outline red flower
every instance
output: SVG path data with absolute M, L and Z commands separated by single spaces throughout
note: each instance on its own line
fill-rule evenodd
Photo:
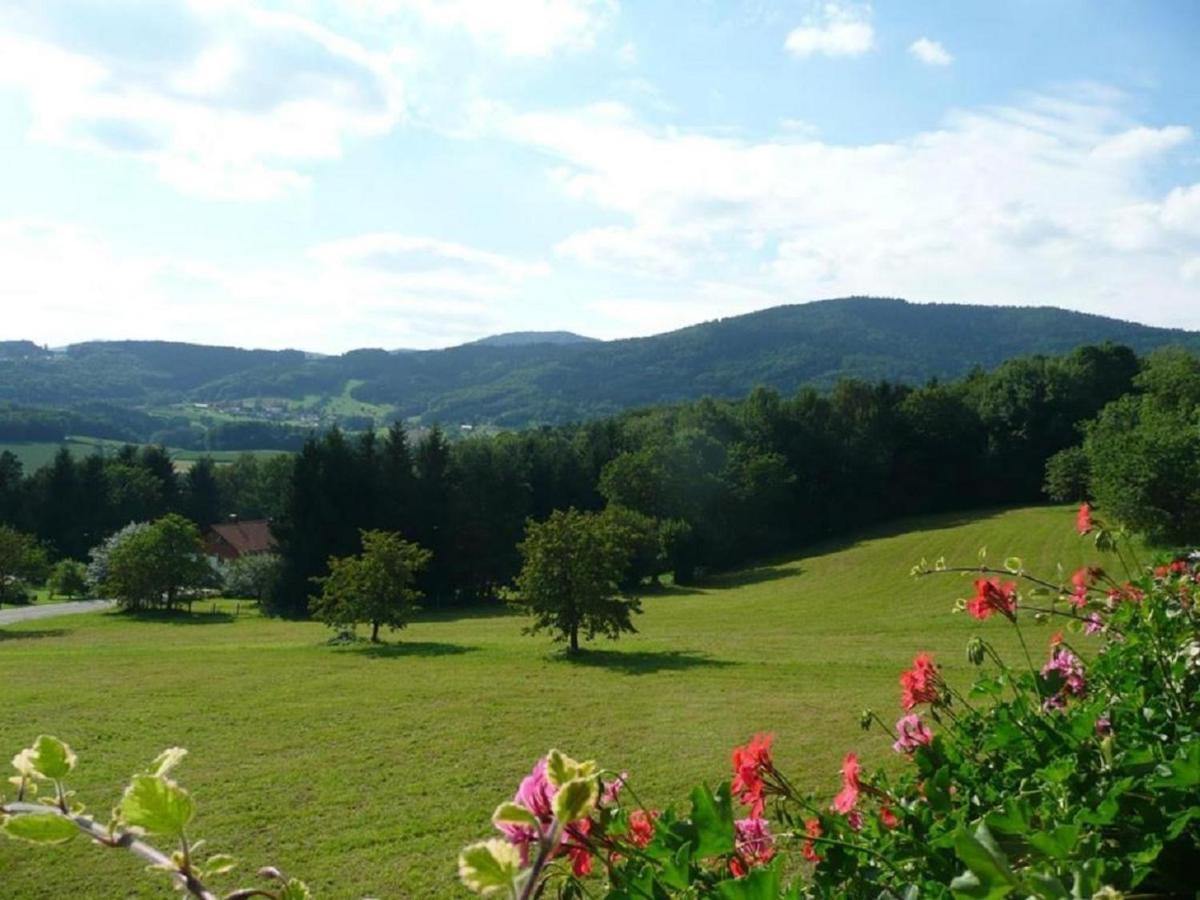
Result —
M 657 816 L 657 812 L 648 812 L 642 809 L 638 809 L 630 813 L 628 838 L 630 843 L 639 848 L 643 848 L 649 844 L 653 837 L 655 828 L 654 821 Z
M 843 787 L 833 800 L 832 808 L 839 813 L 848 814 L 854 809 L 858 799 L 860 788 L 859 775 L 860 769 L 856 753 L 851 752 L 845 757 L 842 766 Z
M 590 831 L 592 822 L 586 818 L 571 824 L 567 832 L 581 842 L 577 844 L 568 845 L 567 853 L 572 862 L 572 871 L 574 876 L 578 878 L 588 876 L 592 870 L 592 858 L 590 850 L 582 841 Z
M 967 602 L 967 610 L 970 615 L 979 620 L 985 620 L 998 611 L 1011 620 L 1015 620 L 1016 598 L 1016 582 L 1001 582 L 999 578 L 994 577 L 990 579 L 979 579 L 975 581 L 976 596 Z
M 905 710 L 909 710 L 919 703 L 936 703 L 940 697 L 938 684 L 939 680 L 936 666 L 931 655 L 927 653 L 920 653 L 914 658 L 913 668 L 902 673 L 900 677 L 902 692 L 901 705 Z
M 734 774 L 731 784 L 732 790 L 740 802 L 750 807 L 751 817 L 761 816 L 765 803 L 763 793 L 764 787 L 762 773 L 771 769 L 773 764 L 770 750 L 774 735 L 760 733 L 755 735 L 746 745 L 735 748 L 732 755 L 732 762 Z
M 815 851 L 814 844 L 811 838 L 819 838 L 823 835 L 823 831 L 819 818 L 811 818 L 805 821 L 805 832 L 809 839 L 805 841 L 802 847 L 802 854 L 807 861 L 814 863 L 818 863 L 824 858 Z
M 1077 514 L 1076 524 L 1079 535 L 1087 535 L 1092 529 L 1091 512 L 1089 504 L 1085 502 L 1080 507 Z
M 899 824 L 899 819 L 891 809 L 886 806 L 882 806 L 880 810 L 880 821 L 887 829 L 895 829 Z

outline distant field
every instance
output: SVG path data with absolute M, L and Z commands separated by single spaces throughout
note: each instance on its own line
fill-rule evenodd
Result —
M 52 461 L 61 446 L 66 446 L 75 457 L 84 457 L 98 452 L 105 455 L 114 453 L 122 446 L 123 442 L 83 437 L 68 437 L 64 443 L 0 442 L 0 452 L 11 451 L 20 459 L 26 472 L 31 472 Z M 272 450 L 221 451 L 186 450 L 175 448 L 167 448 L 179 469 L 186 470 L 196 460 L 205 456 L 211 457 L 216 463 L 231 462 L 244 452 L 263 457 L 275 456 L 284 451 Z
M 1074 532 L 1071 509 L 1056 507 L 913 520 L 745 571 L 700 589 L 676 589 L 647 599 L 634 637 L 599 644 L 576 664 L 557 657 L 547 639 L 521 636 L 522 619 L 492 609 L 428 618 L 391 637 L 388 647 L 329 648 L 323 626 L 224 613 L 176 623 L 134 621 L 115 614 L 88 615 L 0 629 L 1 754 L 13 754 L 40 732 L 56 733 L 79 751 L 79 798 L 103 816 L 124 780 L 166 746 L 183 745 L 193 752 L 178 773 L 199 799 L 196 835 L 243 860 L 242 881 L 267 862 L 307 878 L 320 898 L 458 896 L 454 860 L 461 844 L 488 835 L 491 810 L 511 794 L 536 757 L 554 745 L 630 773 L 637 792 L 650 805 L 666 805 L 701 779 L 713 783 L 727 777 L 729 749 L 759 729 L 777 733 L 778 759 L 801 785 L 834 794 L 841 755 L 855 747 L 870 767 L 894 759 L 883 737 L 859 732 L 858 710 L 871 705 L 886 719 L 897 717 L 897 676 L 918 650 L 932 650 L 954 678 L 968 678 L 963 643 L 977 631 L 1011 647 L 1011 632 L 1002 621 L 980 624 L 950 610 L 970 586 L 956 575 L 914 582 L 908 570 L 921 557 L 973 564 L 982 545 L 994 561 L 1021 554 L 1029 567 L 1051 572 L 1059 561 L 1069 570 L 1096 558 Z M 5 898 L 171 896 L 132 859 L 82 844 L 35 851 L 0 841 Z M 1029 637 L 1034 652 L 1041 655 L 1051 630 L 1042 626 Z

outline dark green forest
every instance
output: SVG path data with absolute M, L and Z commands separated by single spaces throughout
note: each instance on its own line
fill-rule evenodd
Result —
M 306 430 L 284 423 L 227 423 L 198 434 L 193 422 L 144 411 L 164 404 L 231 401 L 248 398 L 338 397 L 350 385 L 352 398 L 390 409 L 388 417 L 414 424 L 485 424 L 508 428 L 563 424 L 614 415 L 626 409 L 712 397 L 733 400 L 762 385 L 789 394 L 807 385 L 826 391 L 845 378 L 919 385 L 933 378 L 960 378 L 976 367 L 990 368 L 1018 355 L 1063 353 L 1083 344 L 1120 343 L 1141 354 L 1166 343 L 1200 348 L 1200 335 L 1056 309 L 909 303 L 893 299 L 848 298 L 772 308 L 645 338 L 611 341 L 565 340 L 561 334 L 515 336 L 520 340 L 490 339 L 438 351 L 357 350 L 339 356 L 319 357 L 297 351 L 269 351 L 136 341 L 77 344 L 61 352 L 47 352 L 27 342 L 0 343 L 0 401 L 11 405 L 0 423 L 12 436 L 21 432 L 20 418 L 44 420 L 72 433 L 203 449 L 297 449 Z M 343 428 L 359 430 L 370 422 L 339 420 Z M 63 420 L 63 409 L 80 418 Z
M 261 460 L 248 454 L 227 466 L 203 459 L 181 474 L 161 447 L 128 447 L 115 455 L 77 460 L 64 450 L 50 465 L 26 474 L 13 454 L 0 454 L 0 521 L 36 535 L 54 556 L 84 558 L 90 548 L 124 524 L 178 511 L 205 526 L 230 514 L 271 518 L 283 561 L 283 576 L 268 605 L 277 614 L 304 616 L 316 577 L 325 574 L 328 559 L 355 554 L 363 528 L 396 532 L 433 553 L 419 584 L 430 606 L 453 606 L 491 600 L 516 575 L 527 520 L 544 520 L 554 509 L 608 510 L 636 540 L 630 582 L 672 573 L 678 583 L 905 515 L 1033 502 L 1044 498 L 1048 466 L 1058 500 L 1099 496 L 1116 510 L 1151 509 L 1154 522 L 1134 525 L 1176 540 L 1191 533 L 1200 492 L 1200 357 L 1181 349 L 1163 349 L 1142 360 L 1126 346 L 1107 344 L 1079 348 L 1065 355 L 1021 357 L 959 379 L 913 387 L 885 381 L 841 380 L 828 392 L 809 387 L 787 394 L 759 386 L 739 400 L 709 399 L 638 409 L 583 423 L 476 436 L 453 443 L 435 426 L 414 442 L 403 425 L 351 435 L 336 429 L 310 436 L 299 453 Z

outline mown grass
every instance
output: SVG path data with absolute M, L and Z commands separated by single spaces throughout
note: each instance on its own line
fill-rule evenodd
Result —
M 208 839 L 210 849 L 240 856 L 246 882 L 255 866 L 270 863 L 307 878 L 320 897 L 456 897 L 455 856 L 462 843 L 488 835 L 490 812 L 513 791 L 536 757 L 554 745 L 630 773 L 637 793 L 652 806 L 682 798 L 693 783 L 727 778 L 729 749 L 759 729 L 777 733 L 778 760 L 799 784 L 833 794 L 840 757 L 854 747 L 868 766 L 892 762 L 885 739 L 858 731 L 858 710 L 873 705 L 887 720 L 897 715 L 897 676 L 917 650 L 932 650 L 955 677 L 967 678 L 964 640 L 980 630 L 1008 647 L 1012 638 L 1004 622 L 976 623 L 950 609 L 970 588 L 956 575 L 914 582 L 907 573 L 920 557 L 973 564 L 982 545 L 996 562 L 1016 553 L 1044 572 L 1094 561 L 1089 544 L 1074 534 L 1070 509 L 1053 507 L 912 520 L 738 573 L 700 589 L 670 589 L 645 599 L 638 635 L 592 648 L 580 662 L 565 661 L 545 639 L 521 636 L 522 618 L 492 610 L 426 617 L 381 646 L 330 647 L 322 626 L 233 615 L 229 604 L 189 619 L 130 618 L 109 612 L 0 629 L 0 751 L 16 752 L 40 732 L 57 733 L 79 752 L 78 797 L 103 815 L 115 800 L 125 778 L 169 745 L 186 746 L 192 753 L 178 774 L 200 801 L 195 833 Z M 5 841 L 0 847 L 4 897 L 168 896 L 170 891 L 125 856 L 80 844 L 32 850 Z M 1044 648 L 1049 627 L 1029 637 L 1036 654 Z

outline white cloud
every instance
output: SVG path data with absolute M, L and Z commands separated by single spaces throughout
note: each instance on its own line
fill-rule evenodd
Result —
M 901 140 L 856 146 L 787 136 L 762 141 L 648 126 L 620 105 L 609 104 L 564 111 L 500 115 L 494 126 L 509 138 L 540 149 L 552 159 L 552 177 L 566 195 L 619 221 L 565 238 L 557 251 L 582 263 L 620 270 L 630 276 L 628 294 L 638 298 L 637 271 L 656 284 L 664 272 L 676 276 L 674 298 L 686 307 L 699 280 L 735 282 L 758 292 L 763 304 L 859 293 L 984 303 L 1053 304 L 1112 315 L 1129 315 L 1133 297 L 1139 319 L 1200 327 L 1194 284 L 1184 284 L 1181 267 L 1195 254 L 1194 229 L 1200 228 L 1200 186 L 1154 191 L 1149 174 L 1165 155 L 1192 136 L 1186 127 L 1149 127 L 1129 120 L 1115 94 L 1088 89 L 1028 98 L 1012 106 L 952 113 L 942 127 Z
M 79 12 L 70 5 L 37 7 L 37 17 L 0 19 L 0 86 L 15 86 L 28 99 L 32 139 L 139 159 L 152 167 L 160 179 L 186 192 L 227 199 L 268 199 L 305 186 L 310 165 L 340 158 L 347 142 L 386 133 L 404 118 L 405 105 L 400 73 L 404 52 L 379 53 L 300 17 L 234 4 L 162 4 L 150 15 L 119 23 L 125 28 L 75 28 L 70 18 Z M 155 28 L 179 36 L 162 42 Z
M 586 49 L 594 44 L 597 36 L 608 24 L 618 10 L 616 0 L 367 0 L 366 7 L 374 12 L 387 15 L 408 14 L 434 28 L 464 31 L 480 44 L 495 46 L 505 54 L 516 57 L 545 57 L 559 51 Z
M 915 58 L 926 65 L 939 66 L 948 66 L 953 62 L 954 58 L 941 43 L 923 36 L 914 41 L 908 48 L 910 54 Z
M 875 38 L 870 6 L 856 5 L 831 0 L 820 5 L 819 9 L 788 34 L 785 41 L 785 47 L 792 55 L 802 58 L 818 55 L 833 57 L 853 57 L 863 55 L 874 48 Z
M 454 243 L 416 236 L 383 233 L 355 236 L 319 245 L 298 257 L 276 265 L 221 265 L 185 257 L 147 254 L 119 246 L 86 229 L 62 222 L 27 220 L 0 220 L 0 295 L 6 298 L 6 328 L 13 334 L 39 341 L 61 343 L 97 339 L 169 337 L 193 342 L 333 351 L 366 346 L 401 347 L 445 346 L 480 336 L 481 331 L 501 330 L 504 306 L 517 300 L 522 286 L 550 272 L 544 263 L 524 261 Z

